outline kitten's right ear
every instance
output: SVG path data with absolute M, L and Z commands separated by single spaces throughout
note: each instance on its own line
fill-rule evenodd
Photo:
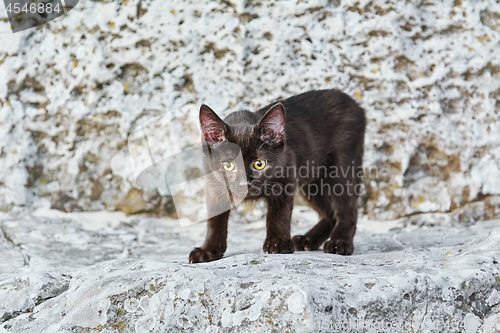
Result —
M 203 136 L 209 145 L 218 142 L 222 142 L 227 141 L 226 132 L 227 126 L 217 115 L 211 108 L 204 104 L 200 107 L 200 123 Z

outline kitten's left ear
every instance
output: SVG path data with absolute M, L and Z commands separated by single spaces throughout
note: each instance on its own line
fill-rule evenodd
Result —
M 285 111 L 284 107 L 281 103 L 277 103 L 277 104 L 270 108 L 262 118 L 259 122 L 256 128 L 258 129 L 261 140 L 273 144 L 279 144 L 283 142 L 285 138 Z

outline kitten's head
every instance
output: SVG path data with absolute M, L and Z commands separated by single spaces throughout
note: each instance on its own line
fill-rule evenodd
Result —
M 205 151 L 206 155 L 205 166 L 214 176 L 211 186 L 221 190 L 229 189 L 233 195 L 241 199 L 248 197 L 258 198 L 270 194 L 270 189 L 273 184 L 280 183 L 276 178 L 276 172 L 279 167 L 284 168 L 286 162 L 285 149 L 285 111 L 282 104 L 278 103 L 269 109 L 260 120 L 256 114 L 248 111 L 242 111 L 234 112 L 223 120 L 218 117 L 208 106 L 202 105 L 200 111 L 200 121 L 202 132 L 202 139 L 206 145 Z

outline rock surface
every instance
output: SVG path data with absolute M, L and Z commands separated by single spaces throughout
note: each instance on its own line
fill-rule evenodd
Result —
M 198 137 L 197 106 L 204 102 L 222 114 L 241 108 L 256 109 L 273 101 L 311 89 L 338 88 L 353 96 L 366 108 L 369 124 L 366 139 L 365 167 L 379 170 L 366 176 L 367 191 L 362 200 L 362 211 L 373 219 L 393 219 L 426 212 L 444 213 L 453 212 L 460 220 L 500 218 L 500 120 L 500 55 L 497 51 L 500 40 L 500 3 L 494 0 L 474 2 L 456 0 L 407 2 L 399 1 L 242 1 L 82 1 L 66 16 L 25 32 L 10 35 L 4 7 L 0 5 L 0 57 L 0 210 L 7 211 L 18 205 L 36 208 L 51 207 L 65 211 L 121 210 L 129 214 L 144 212 L 175 216 L 166 193 L 137 189 L 128 160 L 128 136 L 139 124 L 170 111 L 172 121 L 184 128 L 182 145 Z
M 390 326 L 404 332 L 500 332 L 500 234 L 499 223 L 500 211 L 500 52 L 500 5 L 497 1 L 468 2 L 459 0 L 410 2 L 394 1 L 195 1 L 125 0 L 121 1 L 83 1 L 66 16 L 31 30 L 9 35 L 4 7 L 0 5 L 0 276 L 0 332 L 298 332 L 347 330 L 354 327 L 361 332 L 379 331 Z M 222 261 L 196 265 L 186 264 L 189 252 L 204 241 L 205 224 L 180 227 L 166 187 L 146 191 L 136 185 L 129 154 L 129 134 L 150 119 L 159 130 L 170 131 L 167 137 L 157 137 L 151 154 L 162 157 L 167 147 L 184 150 L 198 143 L 197 107 L 205 102 L 221 114 L 243 108 L 256 109 L 278 99 L 312 89 L 338 88 L 355 97 L 366 110 L 369 123 L 366 138 L 365 167 L 378 170 L 367 174 L 354 256 L 342 257 L 317 252 L 288 255 L 262 255 L 265 228 L 262 206 L 238 207 L 231 220 L 228 250 Z M 293 234 L 304 233 L 318 220 L 307 208 L 297 206 L 294 212 Z
M 0 216 L 0 332 L 287 332 L 340 331 L 348 326 L 360 332 L 373 332 L 392 327 L 399 331 L 430 332 L 500 332 L 500 220 L 485 221 L 467 226 L 434 217 L 434 227 L 427 222 L 419 225 L 407 220 L 376 222 L 362 217 L 355 240 L 354 256 L 345 257 L 317 252 L 299 252 L 289 255 L 264 255 L 261 250 L 266 227 L 262 220 L 249 223 L 242 222 L 236 212 L 231 220 L 228 251 L 222 260 L 204 264 L 187 264 L 188 251 L 202 243 L 206 225 L 201 223 L 181 228 L 178 221 L 170 218 L 128 217 L 121 213 L 64 213 L 53 210 L 38 210 L 33 215 L 18 210 Z M 294 212 L 293 233 L 303 233 L 316 222 L 315 212 L 299 206 Z

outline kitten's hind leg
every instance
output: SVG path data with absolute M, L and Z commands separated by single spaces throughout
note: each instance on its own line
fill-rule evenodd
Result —
M 332 203 L 332 199 L 329 193 L 321 193 L 321 187 L 322 183 L 320 180 L 304 186 L 305 193 L 304 198 L 312 208 L 316 210 L 320 217 L 320 221 L 304 235 L 297 235 L 293 237 L 294 246 L 297 251 L 312 251 L 316 250 L 329 238 L 330 234 L 334 227 L 336 221 L 334 217 L 334 212 Z

